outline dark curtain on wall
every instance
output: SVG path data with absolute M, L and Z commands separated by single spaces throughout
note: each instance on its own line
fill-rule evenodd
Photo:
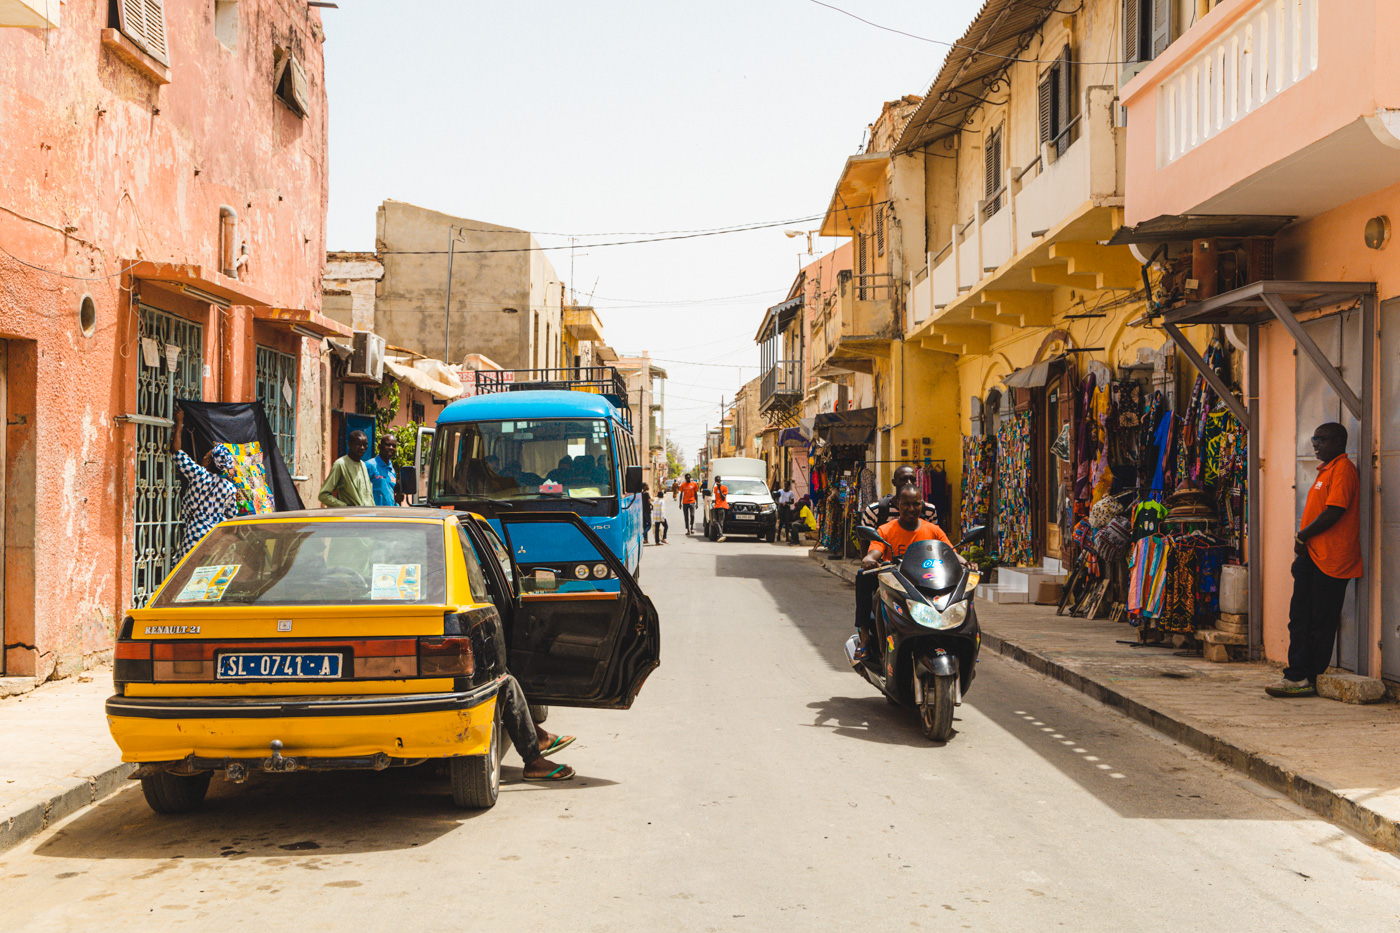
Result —
M 193 438 L 193 456 L 197 461 L 213 446 L 220 443 L 243 443 L 258 442 L 262 450 L 268 483 L 275 500 L 277 511 L 301 510 L 304 506 L 286 466 L 261 402 L 241 403 L 214 403 L 180 399 L 176 402 L 185 413 L 185 429 Z M 182 438 L 182 446 L 188 443 L 189 438 Z

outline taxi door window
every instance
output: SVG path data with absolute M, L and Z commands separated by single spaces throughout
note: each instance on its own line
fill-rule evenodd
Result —
M 514 574 L 513 565 L 510 553 L 492 527 L 483 523 L 479 526 L 492 549 L 494 557 L 500 565 L 502 574 L 509 585 L 514 589 Z
M 459 537 L 467 570 L 470 588 L 473 600 L 477 603 L 491 603 L 492 601 L 483 572 L 474 547 L 464 528 L 458 526 Z

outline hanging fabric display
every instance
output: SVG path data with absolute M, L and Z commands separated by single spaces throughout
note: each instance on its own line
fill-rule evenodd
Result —
M 251 514 L 265 514 L 276 510 L 274 498 L 268 484 L 261 445 L 256 441 L 242 444 L 222 443 L 217 446 L 228 452 L 233 463 L 232 475 L 228 477 L 235 484 L 235 514 L 240 516 Z
M 1029 565 L 1033 560 L 1033 512 L 1030 495 L 1032 454 L 1031 448 L 1032 428 L 1032 413 L 1024 410 L 1002 418 L 997 440 L 996 483 L 998 502 L 999 559 L 1005 565 Z
M 990 516 L 994 474 L 994 467 L 996 438 L 990 436 L 962 437 L 963 455 L 961 518 L 964 527 L 986 523 Z

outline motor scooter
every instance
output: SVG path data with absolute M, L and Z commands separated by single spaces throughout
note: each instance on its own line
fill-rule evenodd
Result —
M 900 560 L 859 572 L 879 576 L 871 623 L 872 639 L 866 655 L 859 658 L 860 634 L 853 634 L 844 645 L 850 665 L 895 704 L 918 710 L 924 735 L 933 741 L 944 742 L 952 735 L 953 709 L 960 704 L 974 676 L 981 636 L 972 599 L 980 577 L 975 567 L 963 566 L 955 549 L 982 538 L 985 527 L 975 526 L 954 547 L 937 539 L 912 543 Z M 888 544 L 873 527 L 861 526 L 854 529 L 860 540 Z

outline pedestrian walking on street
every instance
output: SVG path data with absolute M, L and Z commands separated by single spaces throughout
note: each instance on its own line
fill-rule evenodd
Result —
M 727 498 L 729 490 L 720 477 L 716 476 L 714 482 L 713 493 L 714 501 L 712 507 L 712 516 L 717 528 L 717 534 L 716 541 L 722 541 L 726 540 L 725 523 L 729 509 Z
M 1332 656 L 1348 584 L 1363 574 L 1360 540 L 1359 479 L 1357 468 L 1345 454 L 1348 434 L 1343 424 L 1327 423 L 1316 428 L 1310 442 L 1320 464 L 1317 477 L 1308 492 L 1299 530 L 1295 538 L 1294 589 L 1290 606 L 1288 662 L 1281 680 L 1264 688 L 1271 697 L 1295 697 L 1316 695 L 1316 677 L 1325 672 Z
M 653 525 L 655 544 L 659 545 L 667 543 L 668 531 L 668 521 L 665 514 L 664 497 L 658 501 L 662 504 L 653 519 Z
M 685 473 L 684 482 L 679 486 L 680 491 L 683 517 L 687 536 L 692 534 L 698 494 L 700 486 L 693 481 L 690 473 Z
M 386 433 L 379 439 L 377 456 L 365 460 L 364 464 L 370 480 L 374 505 L 379 506 L 394 506 L 403 502 L 404 496 L 398 485 L 398 479 L 394 461 L 398 448 L 398 439 L 392 434 Z
M 348 453 L 335 461 L 318 497 L 323 506 L 335 508 L 358 507 L 372 507 L 374 503 L 369 477 L 363 458 L 368 449 L 368 437 L 361 431 L 351 431 L 347 441 Z
M 891 478 L 893 492 L 866 506 L 861 515 L 860 524 L 878 529 L 898 514 L 896 499 L 899 491 L 903 486 L 911 484 L 917 485 L 916 479 L 917 471 L 913 466 L 905 464 L 896 468 Z M 925 500 L 921 516 L 922 520 L 936 524 L 938 520 L 937 509 Z
M 225 519 L 235 517 L 236 485 L 228 478 L 235 465 L 233 455 L 225 448 L 216 444 L 198 463 L 180 448 L 184 429 L 184 411 L 177 406 L 175 410 L 171 449 L 176 469 L 185 482 L 181 498 L 182 535 L 171 565 L 177 563 L 216 525 Z
M 793 512 L 796 501 L 796 495 L 792 488 L 792 481 L 787 479 L 777 497 L 778 515 L 778 527 L 781 532 L 786 532 L 793 520 Z M 774 539 L 780 541 L 784 535 L 779 533 Z
M 643 528 L 643 542 L 644 546 L 651 529 L 653 504 L 651 495 L 649 489 L 649 484 L 643 483 L 641 492 L 642 500 Z

